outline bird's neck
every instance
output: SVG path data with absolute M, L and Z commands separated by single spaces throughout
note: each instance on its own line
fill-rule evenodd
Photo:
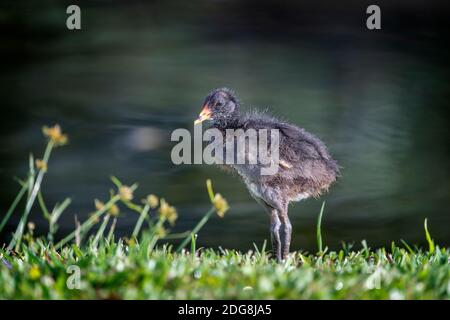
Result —
M 212 126 L 220 130 L 232 129 L 236 129 L 239 128 L 240 121 L 239 118 L 239 113 L 235 113 L 232 117 L 220 118 L 215 120 Z

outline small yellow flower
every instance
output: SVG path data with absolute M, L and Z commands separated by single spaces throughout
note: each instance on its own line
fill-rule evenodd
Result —
M 119 189 L 119 195 L 122 201 L 131 201 L 133 198 L 133 192 L 131 188 L 127 186 L 121 186 Z
M 115 204 L 114 204 L 109 208 L 108 213 L 109 215 L 110 213 L 110 215 L 115 217 L 119 215 L 120 211 L 119 207 Z
M 51 127 L 44 126 L 42 130 L 44 135 L 45 136 L 57 146 L 61 146 L 65 145 L 68 141 L 68 139 L 67 135 L 62 133 L 61 127 L 57 124 L 55 126 Z
M 40 278 L 41 277 L 41 273 L 38 266 L 37 265 L 33 265 L 30 269 L 29 273 L 29 277 L 33 280 L 36 280 Z
M 104 209 L 105 204 L 101 201 L 97 199 L 94 200 L 96 210 L 99 211 Z
M 145 200 L 144 198 L 142 201 L 144 204 L 148 204 L 150 207 L 150 208 L 154 209 L 154 208 L 158 207 L 159 202 L 159 198 L 155 195 L 153 194 L 151 194 L 147 196 Z
M 108 210 L 108 214 L 109 214 L 112 216 L 118 216 L 120 212 L 120 211 L 119 207 L 115 204 L 112 204 Z M 104 210 L 105 206 L 105 204 L 101 201 L 97 199 L 95 199 L 95 207 L 97 211 Z
M 48 166 L 46 162 L 41 159 L 36 159 L 35 162 L 36 168 L 39 170 L 43 170 L 41 171 L 46 172 L 48 168 Z
M 156 231 L 156 233 L 157 237 L 161 238 L 165 237 L 167 233 L 165 228 L 163 227 L 165 226 L 160 226 Z
M 168 220 L 171 225 L 174 225 L 175 221 L 177 220 L 178 216 L 176 209 L 172 206 L 171 206 L 163 199 L 160 200 L 160 205 L 159 212 L 160 216 L 164 217 Z
M 100 221 L 100 220 L 98 216 L 94 216 L 94 214 L 90 214 L 90 218 L 94 220 L 91 221 L 95 224 L 99 223 Z
M 223 198 L 221 194 L 218 193 L 214 195 L 213 204 L 216 210 L 219 217 L 223 218 L 225 213 L 229 208 L 229 206 L 225 198 Z
M 31 222 L 31 221 L 27 223 L 28 230 L 32 231 L 31 232 L 35 230 L 35 226 L 34 222 Z

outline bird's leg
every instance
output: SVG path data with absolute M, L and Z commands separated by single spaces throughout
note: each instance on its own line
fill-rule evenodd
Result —
M 291 239 L 292 229 L 292 225 L 291 225 L 289 217 L 288 218 L 287 208 L 282 211 L 278 211 L 280 212 L 280 217 L 281 223 L 283 227 L 284 239 L 282 246 L 282 258 L 283 260 L 288 258 Z
M 280 234 L 279 230 L 281 225 L 277 210 L 273 208 L 270 212 L 271 226 L 271 230 L 270 228 L 271 233 L 272 247 L 273 255 L 277 260 L 279 263 L 281 260 L 281 243 Z

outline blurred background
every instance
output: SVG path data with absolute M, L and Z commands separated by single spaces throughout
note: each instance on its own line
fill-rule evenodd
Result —
M 45 141 L 41 134 L 41 126 L 59 123 L 70 138 L 69 145 L 54 152 L 42 190 L 49 206 L 69 195 L 74 201 L 61 219 L 60 235 L 74 229 L 74 214 L 84 220 L 94 208 L 93 198 L 106 199 L 111 186 L 110 175 L 115 175 L 125 183 L 139 182 L 138 198 L 154 193 L 165 198 L 179 210 L 179 220 L 174 231 L 191 229 L 210 206 L 204 180 L 211 178 L 216 190 L 227 198 L 231 207 L 224 219 L 214 218 L 199 233 L 199 246 L 249 249 L 269 238 L 269 217 L 250 197 L 241 181 L 214 167 L 205 165 L 172 165 L 170 133 L 177 128 L 193 129 L 193 121 L 199 113 L 204 96 L 213 88 L 225 86 L 235 89 L 245 107 L 269 108 L 273 113 L 314 133 L 325 142 L 342 167 L 342 177 L 325 197 L 300 202 L 289 209 L 294 233 L 292 249 L 315 250 L 315 227 L 322 200 L 326 200 L 322 232 L 325 245 L 335 249 L 341 247 L 341 241 L 352 242 L 357 248 L 364 238 L 372 248 L 403 239 L 410 244 L 425 244 L 423 222 L 426 216 L 431 234 L 440 245 L 450 246 L 450 181 L 449 124 L 450 70 L 448 36 L 450 22 L 448 1 L 404 1 L 284 2 L 223 0 L 209 1 L 2 1 L 0 8 L 1 106 L 0 133 L 0 217 L 4 215 L 19 188 L 14 176 L 26 175 L 29 151 L 41 158 Z M 69 31 L 66 27 L 66 6 L 74 3 L 81 7 L 82 31 Z M 371 31 L 366 28 L 366 8 L 370 3 L 381 6 L 381 30 Z M 119 220 L 119 234 L 129 235 L 138 217 L 132 213 L 124 213 Z M 46 224 L 37 207 L 31 215 L 38 232 L 46 233 Z M 15 215 L 0 239 L 5 240 L 15 228 L 19 219 Z

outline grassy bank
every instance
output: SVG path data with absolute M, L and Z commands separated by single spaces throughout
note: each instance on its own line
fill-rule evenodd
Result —
M 35 160 L 30 154 L 28 175 L 18 181 L 20 190 L 8 210 L 0 218 L 0 233 L 14 214 L 21 218 L 9 242 L 0 248 L 0 299 L 205 299 L 220 298 L 255 299 L 446 299 L 450 299 L 450 254 L 448 249 L 436 246 L 425 223 L 424 228 L 428 246 L 426 250 L 410 246 L 404 241 L 400 247 L 393 243 L 390 248 L 371 250 L 364 241 L 362 250 L 356 251 L 347 245 L 337 252 L 330 252 L 323 246 L 320 226 L 324 205 L 319 215 L 317 231 L 318 254 L 295 252 L 283 263 L 278 264 L 271 260 L 265 246 L 246 253 L 224 250 L 198 249 L 196 245 L 196 235 L 211 218 L 222 218 L 228 209 L 228 202 L 219 194 L 214 192 L 210 181 L 206 182 L 211 207 L 193 229 L 176 234 L 170 232 L 178 217 L 178 211 L 165 200 L 151 193 L 144 199 L 136 200 L 134 195 L 137 185 L 126 186 L 116 178 L 112 178 L 112 188 L 108 199 L 93 201 L 93 211 L 85 221 L 79 221 L 75 229 L 61 239 L 55 239 L 59 219 L 70 206 L 71 200 L 67 197 L 50 209 L 43 196 L 42 183 L 49 166 L 50 155 L 54 149 L 65 144 L 68 140 L 59 127 L 43 128 L 48 141 L 42 159 Z M 123 211 L 136 212 L 136 223 L 128 238 L 115 239 L 115 226 Z M 32 210 L 39 210 L 48 222 L 48 234 L 36 238 L 33 224 L 28 218 Z M 167 245 L 168 239 L 180 239 L 177 247 Z
M 331 252 L 323 255 L 303 255 L 295 252 L 284 264 L 276 264 L 263 252 L 240 253 L 233 251 L 220 251 L 206 250 L 191 252 L 173 253 L 167 248 L 155 249 L 149 256 L 145 247 L 137 244 L 130 246 L 120 241 L 101 245 L 98 249 L 67 247 L 60 251 L 48 249 L 42 244 L 29 245 L 19 258 L 8 257 L 1 268 L 0 279 L 0 298 L 39 299 L 195 299 L 226 298 L 251 299 L 255 298 L 270 299 L 444 299 L 450 298 L 450 274 L 448 250 L 437 248 L 433 254 L 423 252 L 409 253 L 404 248 L 395 247 L 389 252 L 383 249 L 373 250 Z M 70 289 L 71 276 L 75 274 L 68 268 L 71 264 L 80 267 L 80 286 Z

